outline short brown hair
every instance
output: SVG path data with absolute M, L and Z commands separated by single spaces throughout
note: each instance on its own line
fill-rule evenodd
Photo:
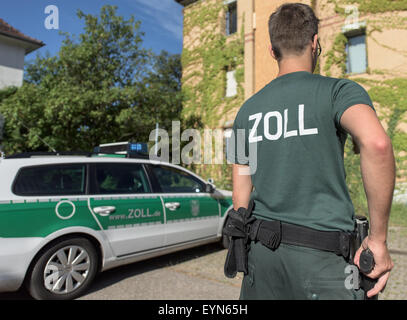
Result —
M 269 30 L 270 38 L 275 56 L 279 61 L 283 57 L 283 53 L 302 54 L 314 35 L 318 33 L 318 28 L 319 20 L 315 15 L 311 7 L 301 3 L 288 3 L 280 6 L 269 18 Z

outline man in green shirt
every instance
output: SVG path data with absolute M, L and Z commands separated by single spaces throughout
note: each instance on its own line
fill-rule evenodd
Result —
M 313 74 L 320 51 L 318 36 L 318 20 L 309 6 L 297 3 L 283 5 L 269 18 L 270 44 L 270 54 L 278 61 L 279 72 L 276 78 L 244 103 L 237 115 L 234 123 L 235 151 L 228 154 L 229 161 L 233 162 L 233 199 L 234 209 L 247 208 L 250 199 L 254 199 L 253 215 L 258 219 L 273 221 L 304 227 L 319 231 L 353 231 L 355 213 L 345 181 L 344 156 L 344 144 L 349 133 L 360 150 L 362 176 L 367 198 L 370 218 L 370 233 L 363 243 L 363 249 L 369 248 L 373 252 L 375 267 L 368 276 L 379 280 L 374 288 L 367 293 L 368 297 L 376 295 L 384 288 L 393 265 L 389 255 L 386 242 L 388 221 L 395 181 L 395 164 L 391 142 L 380 123 L 367 92 L 359 85 L 351 80 L 331 78 Z M 241 299 L 362 299 L 364 292 L 346 287 L 346 268 L 350 262 L 340 255 L 304 246 L 281 243 L 274 251 L 256 241 L 252 241 L 248 257 L 248 273 L 242 282 Z M 358 266 L 361 247 L 355 255 L 354 262 Z

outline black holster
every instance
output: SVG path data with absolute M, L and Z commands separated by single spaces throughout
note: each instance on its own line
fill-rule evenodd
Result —
M 255 241 L 261 238 L 262 240 L 262 244 L 274 251 L 279 245 L 281 241 L 281 223 L 278 221 L 269 222 L 265 223 L 265 221 L 256 219 L 252 214 L 254 206 L 254 201 L 251 200 L 247 209 L 242 207 L 237 210 L 232 209 L 229 213 L 227 222 L 223 230 L 223 234 L 230 237 L 231 239 L 224 267 L 224 275 L 230 278 L 234 278 L 238 272 L 243 272 L 246 276 L 248 273 L 248 253 L 251 241 Z
M 251 216 L 254 204 L 253 200 L 251 200 L 247 209 L 242 207 L 237 210 L 232 209 L 229 213 L 227 222 L 223 230 L 224 235 L 230 237 L 231 239 L 224 267 L 224 274 L 230 278 L 234 278 L 238 272 L 242 272 L 246 275 L 248 272 L 248 259 L 247 255 L 250 248 L 250 240 L 249 236 L 250 228 L 250 224 L 256 219 Z
M 369 224 L 367 218 L 363 216 L 356 216 L 355 221 L 355 235 L 354 240 L 351 247 L 350 261 L 353 265 L 353 260 L 356 252 L 361 246 L 363 241 L 368 235 L 369 228 Z M 373 288 L 377 281 L 377 279 L 373 279 L 366 276 L 363 272 L 359 271 L 359 287 L 364 290 L 365 294 L 365 300 L 378 300 L 378 295 L 368 298 L 367 297 L 366 292 Z M 370 269 L 373 269 L 374 265 L 373 255 L 372 258 Z M 361 263 L 361 270 L 363 270 Z

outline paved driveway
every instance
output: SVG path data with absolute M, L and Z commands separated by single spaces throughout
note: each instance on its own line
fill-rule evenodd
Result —
M 174 299 L 189 300 L 202 299 L 209 300 L 238 299 L 240 291 L 240 280 L 236 279 L 230 280 L 223 276 L 223 265 L 227 250 L 222 250 L 219 244 L 211 244 L 157 258 L 107 271 L 99 275 L 89 293 L 79 299 L 118 299 L 122 300 L 133 299 Z
M 391 273 L 384 292 L 379 296 L 379 299 L 384 300 L 407 300 L 407 228 L 397 227 L 390 227 L 388 235 L 388 242 L 391 256 L 395 266 Z
M 113 299 L 117 300 L 146 299 L 160 299 L 191 300 L 200 299 L 207 300 L 238 299 L 240 291 L 241 273 L 234 279 L 228 279 L 223 274 L 223 266 L 226 255 L 226 250 L 221 249 L 217 243 L 203 246 L 140 262 L 107 271 L 98 275 L 88 294 L 80 298 L 85 300 L 100 299 L 104 300 Z M 388 282 L 386 290 L 379 299 L 398 299 L 407 300 L 407 228 L 396 228 L 392 227 L 389 231 L 389 245 L 392 257 L 395 263 L 395 267 Z M 27 293 L 19 292 L 10 294 L 0 294 L 0 299 L 28 299 Z
M 223 266 L 227 251 L 221 248 L 218 243 L 214 243 L 139 262 L 109 270 L 98 275 L 88 293 L 79 299 L 86 300 L 98 299 L 107 300 L 158 299 L 193 300 L 200 299 L 207 300 L 238 299 L 240 291 L 241 277 L 229 279 L 223 275 Z M 0 300 L 9 299 L 31 299 L 24 291 L 14 293 L 0 294 Z

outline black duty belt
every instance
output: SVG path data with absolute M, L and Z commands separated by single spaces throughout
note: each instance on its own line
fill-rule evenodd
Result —
M 342 255 L 345 259 L 349 259 L 352 241 L 354 234 L 349 232 L 329 231 L 322 231 L 309 228 L 302 226 L 275 221 L 268 221 L 256 218 L 251 215 L 253 207 L 253 201 L 251 201 L 247 210 L 239 207 L 238 211 L 233 210 L 229 213 L 228 220 L 223 232 L 226 236 L 230 236 L 231 240 L 225 264 L 224 272 L 226 276 L 231 278 L 235 277 L 237 272 L 244 272 L 246 275 L 248 271 L 247 264 L 247 253 L 250 248 L 250 241 L 259 241 L 265 246 L 272 250 L 276 250 L 281 243 L 306 247 L 334 253 L 338 255 Z
M 249 238 L 255 241 L 259 241 L 264 245 L 273 250 L 274 250 L 278 247 L 279 243 L 302 246 L 335 253 L 335 254 L 340 255 L 347 259 L 349 255 L 350 246 L 352 234 L 347 232 L 331 231 L 322 231 L 309 228 L 302 226 L 275 221 L 268 221 L 258 219 L 251 225 Z

